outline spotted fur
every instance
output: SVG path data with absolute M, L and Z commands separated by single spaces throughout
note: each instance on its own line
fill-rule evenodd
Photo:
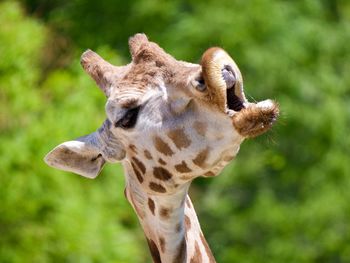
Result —
M 122 162 L 125 170 L 126 184 L 125 195 L 137 214 L 146 236 L 152 258 L 155 263 L 168 262 L 184 263 L 215 262 L 213 255 L 203 235 L 193 206 L 188 195 L 188 189 L 192 181 L 199 176 L 210 177 L 217 175 L 236 155 L 244 139 L 262 134 L 271 128 L 279 113 L 278 105 L 270 100 L 259 103 L 248 103 L 243 93 L 243 79 L 236 64 L 225 51 L 219 48 L 210 48 L 203 54 L 200 65 L 177 60 L 167 53 L 155 43 L 149 41 L 145 34 L 137 34 L 128 40 L 132 61 L 124 66 L 113 66 L 90 49 L 82 54 L 81 63 L 84 69 L 96 82 L 107 98 L 106 108 L 107 118 L 102 127 L 94 133 L 59 145 L 46 156 L 45 160 L 49 165 L 68 171 L 74 172 L 90 178 L 96 177 L 106 162 Z M 133 124 L 123 126 L 118 124 L 129 121 L 123 117 L 136 112 L 137 116 L 132 116 Z

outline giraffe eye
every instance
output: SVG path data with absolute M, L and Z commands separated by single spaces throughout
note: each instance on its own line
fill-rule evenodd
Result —
M 193 79 L 192 84 L 196 89 L 197 90 L 201 92 L 204 92 L 206 89 L 206 85 L 203 77 L 201 76 L 197 77 L 194 81 Z
M 115 123 L 115 127 L 117 127 L 125 129 L 133 128 L 135 125 L 137 121 L 138 114 L 140 109 L 140 107 L 136 107 L 136 108 L 129 109 L 122 118 Z

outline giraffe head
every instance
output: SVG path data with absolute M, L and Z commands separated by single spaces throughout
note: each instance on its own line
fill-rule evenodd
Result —
M 225 51 L 219 48 L 211 48 L 204 53 L 199 65 L 176 60 L 154 43 L 149 41 L 144 34 L 137 34 L 129 40 L 130 51 L 132 59 L 131 63 L 125 66 L 115 66 L 108 63 L 95 53 L 89 50 L 82 55 L 81 63 L 86 72 L 93 78 L 107 97 L 106 110 L 107 118 L 101 127 L 96 132 L 72 141 L 64 142 L 55 148 L 46 156 L 45 161 L 51 166 L 92 178 L 97 176 L 105 162 L 122 162 L 124 166 L 133 171 L 137 182 L 144 186 L 148 192 L 160 194 L 172 192 L 178 187 L 199 176 L 216 176 L 228 162 L 235 157 L 244 138 L 256 136 L 270 129 L 278 114 L 278 106 L 271 100 L 255 103 L 249 103 L 244 96 L 242 76 L 236 64 Z

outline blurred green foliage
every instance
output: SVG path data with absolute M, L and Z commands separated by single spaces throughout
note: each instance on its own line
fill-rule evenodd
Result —
M 104 96 L 79 66 L 79 54 L 86 48 L 97 50 L 102 56 L 116 64 L 128 63 L 127 38 L 137 32 L 143 32 L 177 58 L 197 62 L 205 49 L 215 45 L 224 47 L 237 61 L 245 78 L 245 91 L 249 100 L 273 98 L 280 102 L 282 114 L 275 128 L 266 135 L 245 142 L 236 160 L 216 179 L 198 179 L 192 187 L 192 195 L 204 231 L 218 262 L 306 262 L 350 262 L 350 135 L 350 2 L 345 0 L 252 0 L 248 1 L 148 0 L 123 1 L 101 0 L 23 0 L 0 2 L 0 262 L 149 262 L 150 258 L 137 219 L 123 195 L 124 182 L 121 167 L 108 165 L 100 176 L 93 181 L 49 168 L 42 161 L 43 156 L 53 147 L 59 143 L 94 131 L 104 120 Z

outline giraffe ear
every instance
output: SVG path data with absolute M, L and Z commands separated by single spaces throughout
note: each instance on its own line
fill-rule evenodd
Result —
M 95 178 L 100 172 L 106 161 L 114 163 L 114 162 L 118 162 L 124 159 L 126 153 L 124 147 L 114 135 L 110 131 L 111 122 L 107 119 L 99 129 L 95 132 L 71 141 L 64 142 L 56 147 L 44 157 L 44 161 L 50 166 L 58 169 L 75 173 L 88 178 Z
M 89 178 L 95 178 L 100 172 L 102 168 L 106 161 L 102 154 L 102 151 L 100 151 L 97 142 L 97 133 L 93 133 L 89 135 L 79 138 L 75 140 L 65 142 L 61 144 L 56 147 L 50 152 L 45 156 L 44 161 L 50 166 L 58 169 L 75 173 L 83 176 Z

